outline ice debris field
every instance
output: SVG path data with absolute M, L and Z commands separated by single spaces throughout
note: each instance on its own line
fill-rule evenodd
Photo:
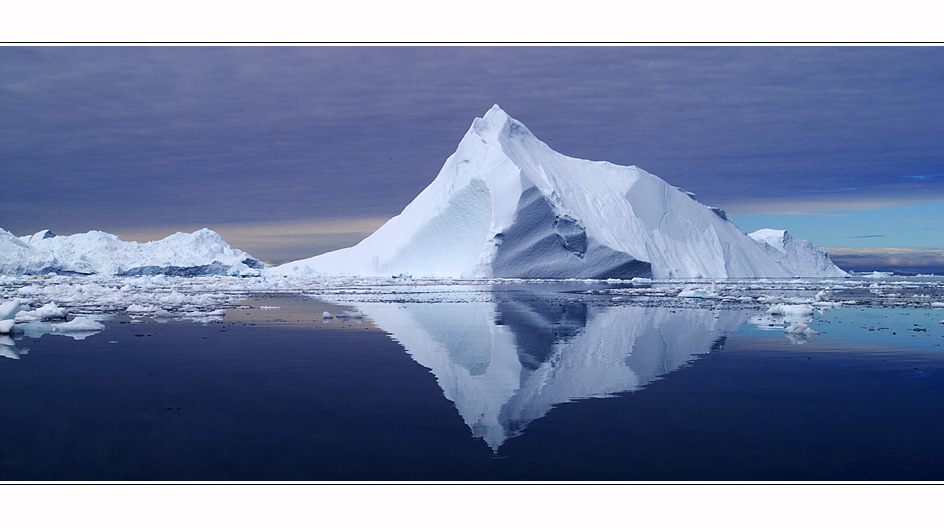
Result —
M 115 315 L 162 320 L 186 320 L 202 323 L 221 322 L 227 310 L 241 307 L 246 298 L 277 294 L 288 294 L 314 298 L 343 306 L 365 303 L 450 303 L 493 302 L 525 292 L 533 292 L 545 302 L 559 304 L 576 301 L 605 305 L 628 305 L 707 310 L 750 310 L 756 318 L 754 322 L 800 336 L 816 335 L 815 317 L 830 310 L 853 306 L 896 308 L 918 308 L 933 311 L 944 326 L 944 279 L 936 277 L 888 277 L 880 279 L 864 277 L 824 280 L 598 280 L 584 279 L 556 280 L 492 279 L 447 280 L 429 279 L 332 279 L 276 277 L 228 277 L 224 276 L 172 277 L 160 275 L 136 277 L 106 276 L 0 276 L 0 332 L 7 334 L 22 332 L 35 337 L 48 333 L 90 332 Z M 264 304 L 258 310 L 279 310 L 278 304 Z

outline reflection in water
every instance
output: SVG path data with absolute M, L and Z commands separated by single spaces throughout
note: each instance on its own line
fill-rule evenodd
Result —
M 25 354 L 30 349 L 26 348 L 19 349 L 15 344 L 14 340 L 9 335 L 0 335 L 0 357 L 3 357 L 11 359 L 19 359 L 21 354 Z
M 15 339 L 19 341 L 22 337 L 39 338 L 49 334 L 71 337 L 75 340 L 81 340 L 98 333 L 102 330 L 93 330 L 80 327 L 74 329 L 65 325 L 38 321 L 28 321 L 30 322 L 16 324 L 13 335 L 0 335 L 0 357 L 19 360 L 21 355 L 27 353 L 30 349 L 25 347 L 21 348 L 16 346 Z
M 99 333 L 102 329 L 94 329 L 90 327 L 70 327 L 65 324 L 61 324 L 37 321 L 31 321 L 24 323 L 18 324 L 17 329 L 27 337 L 34 338 L 40 338 L 47 334 L 67 336 L 75 340 L 82 340 L 86 338 Z
M 363 303 L 356 306 L 377 325 L 403 345 L 412 358 L 432 371 L 448 400 L 452 401 L 475 437 L 481 438 L 496 451 L 507 439 L 520 434 L 530 422 L 545 415 L 555 405 L 582 398 L 603 397 L 638 389 L 721 345 L 725 336 L 738 328 L 749 316 L 743 311 L 593 305 L 580 302 L 563 302 L 534 297 L 469 303 Z

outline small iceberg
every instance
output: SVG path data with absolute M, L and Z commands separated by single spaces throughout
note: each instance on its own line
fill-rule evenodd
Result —
M 52 325 L 53 332 L 57 333 L 61 333 L 101 331 L 106 327 L 103 324 L 86 317 L 76 317 L 71 321 Z
M 678 295 L 678 297 L 685 298 L 714 298 L 718 297 L 717 293 L 703 289 L 699 288 L 684 288 Z

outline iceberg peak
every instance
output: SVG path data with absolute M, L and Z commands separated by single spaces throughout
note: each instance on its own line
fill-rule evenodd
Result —
M 524 124 L 510 116 L 496 104 L 482 117 L 474 119 L 470 132 L 476 135 L 490 145 L 501 148 L 502 142 L 516 136 L 526 136 L 534 139 L 534 137 Z

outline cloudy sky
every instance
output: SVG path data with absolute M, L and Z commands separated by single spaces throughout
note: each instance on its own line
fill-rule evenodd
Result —
M 219 231 L 231 244 L 274 264 L 353 244 L 396 214 L 431 181 L 473 121 L 497 103 L 555 150 L 570 156 L 638 166 L 694 194 L 704 203 L 723 208 L 744 232 L 763 227 L 785 228 L 826 248 L 853 269 L 890 268 L 944 272 L 944 48 L 938 47 L 2 47 L 0 57 L 0 227 L 21 236 L 47 227 L 63 235 L 97 229 L 141 242 L 206 226 Z

